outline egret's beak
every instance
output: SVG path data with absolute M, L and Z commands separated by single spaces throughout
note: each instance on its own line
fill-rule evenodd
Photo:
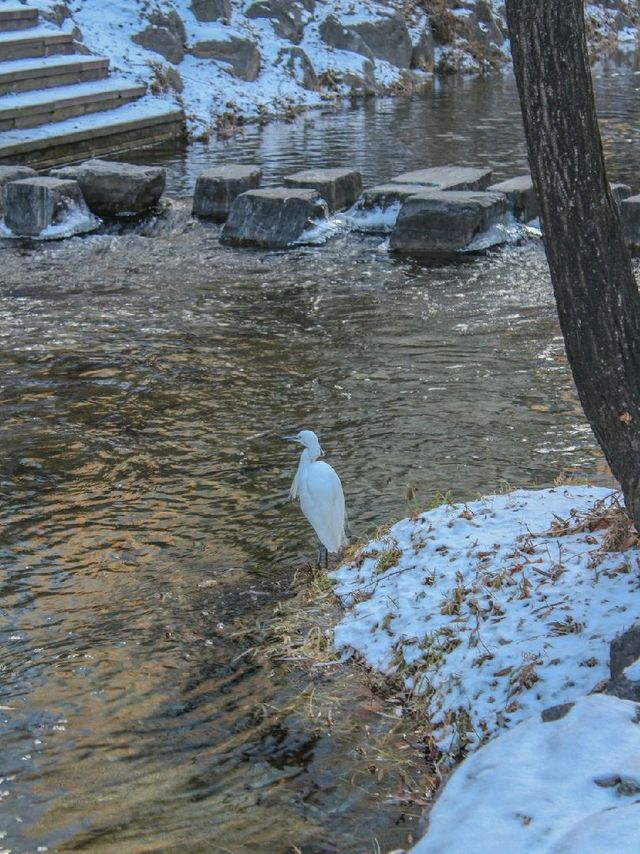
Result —
M 278 437 L 282 440 L 287 441 L 297 441 L 297 436 L 293 435 L 285 435 Z

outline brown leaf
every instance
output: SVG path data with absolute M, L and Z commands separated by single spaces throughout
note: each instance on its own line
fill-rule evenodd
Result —
M 632 416 L 626 411 L 625 411 L 618 416 L 618 420 L 625 424 L 629 424 L 632 420 Z
M 507 675 L 512 671 L 513 667 L 509 666 L 493 673 L 494 677 L 499 677 Z

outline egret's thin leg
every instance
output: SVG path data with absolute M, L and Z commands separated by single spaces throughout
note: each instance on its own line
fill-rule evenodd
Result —
M 329 569 L 328 568 L 328 550 L 325 546 L 324 550 L 325 556 L 325 570 Z
M 320 542 L 316 555 L 316 568 L 320 570 L 322 563 L 322 556 L 323 546 Z

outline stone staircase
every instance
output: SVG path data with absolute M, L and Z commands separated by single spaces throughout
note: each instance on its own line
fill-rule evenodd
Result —
M 71 162 L 89 157 L 116 153 L 178 138 L 184 134 L 184 114 L 176 106 L 146 94 L 146 85 L 110 75 L 108 58 L 90 55 L 85 47 L 75 42 L 71 31 L 41 24 L 38 9 L 16 4 L 0 3 L 0 163 L 23 163 L 42 169 L 56 164 Z

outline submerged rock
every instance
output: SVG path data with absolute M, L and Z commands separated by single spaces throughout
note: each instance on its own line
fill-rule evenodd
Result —
M 231 206 L 230 212 L 220 237 L 222 243 L 234 245 L 255 245 L 268 248 L 284 248 L 302 239 L 305 232 L 327 219 L 328 211 L 326 202 L 315 190 L 283 187 L 273 187 L 248 191 L 236 197 Z
M 50 175 L 60 178 L 76 180 L 91 211 L 100 215 L 114 216 L 123 215 L 135 215 L 155 206 L 161 197 L 166 181 L 166 171 L 162 168 L 96 159 L 91 159 L 79 164 L 51 170 Z
M 260 186 L 262 175 L 260 167 L 253 165 L 231 165 L 211 168 L 201 173 L 196 182 L 192 211 L 194 215 L 223 221 L 228 216 L 233 200 L 242 193 Z
M 504 193 L 507 197 L 511 210 L 516 218 L 524 222 L 529 222 L 539 216 L 539 208 L 530 173 L 499 182 L 488 187 L 489 191 Z
M 47 177 L 31 177 L 8 183 L 5 188 L 5 225 L 16 236 L 45 237 L 63 237 L 93 230 L 100 224 L 99 219 L 91 214 L 85 202 L 80 187 L 76 181 Z
M 306 170 L 284 177 L 284 184 L 288 187 L 297 187 L 316 190 L 326 202 L 330 212 L 344 209 L 350 206 L 355 202 L 362 190 L 362 179 L 359 171 L 345 168 L 333 168 L 331 169 L 314 169 Z
M 426 191 L 409 197 L 402 206 L 390 239 L 390 249 L 401 253 L 423 255 L 446 254 L 475 249 L 474 243 L 480 248 L 478 241 L 483 236 L 482 248 L 501 243 L 508 238 L 497 229 L 493 237 L 490 231 L 497 226 L 506 224 L 507 210 L 507 200 L 503 194 L 488 192 L 460 191 Z
M 485 190 L 491 182 L 492 174 L 491 169 L 447 165 L 421 169 L 403 173 L 390 179 L 393 183 L 410 184 L 417 184 L 442 190 Z

